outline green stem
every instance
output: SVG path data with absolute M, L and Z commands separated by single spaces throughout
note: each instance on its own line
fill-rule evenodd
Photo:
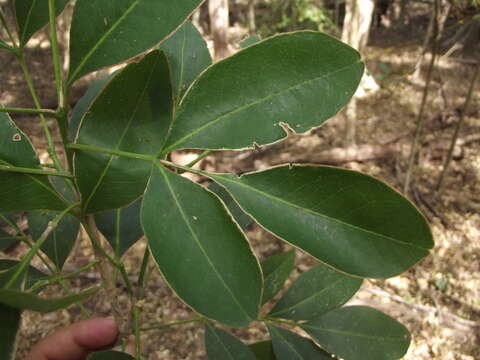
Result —
M 52 54 L 54 68 L 56 89 L 58 98 L 59 108 L 64 108 L 65 99 L 64 96 L 62 75 L 61 62 L 59 51 L 57 36 L 56 15 L 56 5 L 55 0 L 48 0 L 49 14 L 50 31 L 50 35 Z
M 63 171 L 53 171 L 45 170 L 30 168 L 26 168 L 7 165 L 0 165 L 0 171 L 22 173 L 41 175 L 57 176 L 61 177 L 72 178 L 74 176 L 67 172 Z
M 0 112 L 18 113 L 27 114 L 36 114 L 34 115 L 42 114 L 55 117 L 56 116 L 56 112 L 55 110 L 47 109 L 38 109 L 26 108 L 6 107 L 0 107 Z
M 133 324 L 134 328 L 135 344 L 135 359 L 138 360 L 142 360 L 141 347 L 140 326 L 140 310 L 138 306 L 134 306 L 132 311 L 133 313 Z
M 32 292 L 38 289 L 38 288 L 66 280 L 78 275 L 88 270 L 98 264 L 99 260 L 94 260 L 94 261 L 80 268 L 79 268 L 72 272 L 65 274 L 60 274 L 54 275 L 54 276 L 47 280 L 41 281 L 34 285 L 30 290 Z
M 18 226 L 15 222 L 12 221 L 2 214 L 0 214 L 0 219 L 5 222 L 5 223 L 11 227 L 19 234 L 21 238 L 26 238 L 27 236 Z
M 129 295 L 133 296 L 134 292 L 133 293 L 133 288 L 129 279 L 125 268 L 122 264 L 107 253 L 99 243 L 95 235 L 93 230 L 89 224 L 85 221 L 82 223 L 89 237 L 91 242 L 95 249 L 99 254 L 101 256 L 108 260 L 113 267 L 119 270 L 122 277 L 127 288 Z
M 204 320 L 204 318 L 202 317 L 199 317 L 195 318 L 179 321 L 168 323 L 150 327 L 142 328 L 138 329 L 142 332 L 146 331 L 155 330 L 166 328 L 173 326 L 174 326 L 195 322 L 199 322 Z
M 152 162 L 155 161 L 155 156 L 151 155 L 147 155 L 134 153 L 111 149 L 94 146 L 90 145 L 80 144 L 68 144 L 66 147 L 69 149 L 80 150 L 92 152 L 108 154 L 123 157 Z
M 32 247 L 31 249 L 19 264 L 17 269 L 13 275 L 6 284 L 3 288 L 7 289 L 13 285 L 28 265 L 52 232 L 58 225 L 59 223 L 71 210 L 80 205 L 80 203 L 76 203 L 71 205 L 61 213 L 52 220 L 48 225 L 46 229 Z
M 202 153 L 195 159 L 186 165 L 188 167 L 192 167 L 202 160 L 207 157 L 211 154 L 212 150 L 206 150 Z
M 204 171 L 195 169 L 185 166 L 180 165 L 166 160 L 159 160 L 160 163 L 165 165 L 183 170 L 185 172 L 189 172 L 202 176 L 209 176 L 209 173 L 208 173 Z
M 8 36 L 13 45 L 13 49 L 17 51 L 18 47 L 16 43 L 12 33 L 7 23 L 3 13 L 4 12 L 0 11 L 0 21 L 6 30 Z
M 139 275 L 138 280 L 138 288 L 139 286 L 138 293 L 138 299 L 142 299 L 144 296 L 146 281 L 146 276 L 148 265 L 150 255 L 148 245 L 145 250 L 143 258 Z
M 49 128 L 45 117 L 43 114 L 39 114 L 39 115 L 45 135 L 47 139 L 48 147 L 48 152 L 56 167 L 60 172 L 65 170 L 57 156 L 54 142 Z M 40 102 L 35 89 L 33 85 L 33 81 L 31 77 L 22 52 L 17 57 L 24 75 L 26 81 L 34 103 L 37 109 L 42 109 Z

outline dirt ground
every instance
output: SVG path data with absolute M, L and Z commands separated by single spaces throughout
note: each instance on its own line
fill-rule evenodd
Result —
M 410 329 L 413 341 L 405 359 L 480 360 L 480 95 L 476 92 L 466 116 L 453 162 L 441 191 L 434 190 L 451 137 L 466 95 L 473 67 L 455 58 L 439 60 L 426 113 L 426 125 L 417 166 L 414 175 L 412 199 L 431 223 L 436 245 L 430 256 L 402 275 L 386 280 L 368 280 L 351 302 L 371 305 L 396 318 Z M 409 150 L 415 127 L 415 119 L 419 108 L 424 80 L 414 81 L 409 74 L 413 68 L 419 53 L 419 45 L 390 46 L 381 33 L 374 37 L 367 56 L 369 71 L 380 79 L 381 88 L 358 101 L 358 145 L 367 145 L 382 149 L 394 148 L 393 156 L 378 156 L 372 160 L 344 162 L 341 166 L 365 172 L 385 181 L 400 190 L 404 180 Z M 200 165 L 210 170 L 240 172 L 289 161 L 315 162 L 319 155 L 329 149 L 343 147 L 344 119 L 341 114 L 320 128 L 303 135 L 292 136 L 282 143 L 250 152 L 232 152 L 214 153 Z M 148 332 L 145 337 L 145 350 L 148 360 L 205 359 L 202 330 L 196 322 L 175 327 Z M 194 314 L 172 294 L 157 271 L 153 270 L 144 307 L 144 326 L 192 318 Z M 29 312 L 24 313 L 22 329 L 20 334 L 18 359 L 22 359 L 31 345 L 55 329 L 83 317 L 78 307 L 74 307 L 42 316 Z M 13 57 L 5 52 L 0 52 L 0 104 L 7 106 L 32 106 L 27 90 Z M 34 47 L 28 49 L 28 60 L 44 107 L 56 108 L 48 44 L 40 36 Z M 247 232 L 255 250 L 261 258 L 288 249 L 287 245 L 255 226 Z M 41 156 L 45 157 L 45 143 L 38 120 L 32 116 L 14 116 L 15 120 L 31 137 Z M 102 292 L 84 302 L 85 307 L 98 316 L 111 314 L 110 294 Z M 93 256 L 86 242 L 80 239 L 75 252 L 66 265 L 69 270 L 84 264 Z M 126 254 L 125 261 L 132 276 L 138 273 L 145 244 L 143 239 Z M 249 344 L 266 338 L 266 329 L 260 324 L 253 324 L 251 328 L 233 331 Z M 87 272 L 70 283 L 74 289 L 85 288 L 100 280 L 95 272 Z M 296 269 L 293 278 L 316 263 L 313 259 L 297 251 Z M 117 306 L 127 306 L 126 296 L 119 289 Z M 58 295 L 62 290 L 53 287 L 44 292 L 45 296 Z M 74 98 L 78 98 L 87 85 L 85 80 L 74 93 Z M 176 155 L 181 162 L 191 158 L 192 154 L 184 152 Z M 19 246 L 9 257 L 21 254 L 25 250 Z

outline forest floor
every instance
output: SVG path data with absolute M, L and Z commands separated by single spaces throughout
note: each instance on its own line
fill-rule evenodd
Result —
M 411 199 L 424 213 L 431 224 L 436 244 L 431 255 L 402 275 L 387 280 L 367 280 L 351 303 L 371 305 L 394 317 L 408 327 L 412 334 L 412 344 L 405 359 L 480 360 L 480 94 L 477 90 L 467 113 L 453 162 L 440 192 L 435 187 L 473 72 L 473 67 L 451 59 L 441 59 L 435 72 L 430 96 L 425 114 L 426 120 L 418 162 L 413 178 Z M 359 161 L 340 161 L 340 166 L 361 171 L 374 176 L 401 190 L 405 175 L 409 150 L 415 129 L 415 120 L 420 104 L 424 80 L 414 81 L 410 75 L 420 51 L 418 45 L 397 46 L 374 38 L 373 45 L 368 48 L 368 67 L 373 76 L 380 78 L 380 89 L 359 100 L 357 118 L 358 152 L 365 152 L 366 146 L 375 150 L 370 159 Z M 345 120 L 341 113 L 321 127 L 306 134 L 291 136 L 283 142 L 252 151 L 214 153 L 199 164 L 204 168 L 220 172 L 243 172 L 289 161 L 323 163 L 330 149 L 344 147 Z M 148 360 L 205 359 L 201 325 L 194 323 L 149 332 L 145 339 L 145 350 Z M 195 315 L 172 294 L 157 271 L 153 271 L 148 287 L 143 319 L 145 326 L 191 318 Z M 83 316 L 77 307 L 45 315 L 24 312 L 19 342 L 19 360 L 23 358 L 29 347 L 50 332 Z M 0 51 L 0 103 L 6 106 L 31 106 L 28 93 L 12 56 Z M 55 108 L 55 98 L 48 46 L 39 38 L 37 48 L 29 49 L 28 57 L 36 86 L 45 107 Z M 286 250 L 290 247 L 254 225 L 247 233 L 255 250 L 261 258 Z M 45 157 L 45 143 L 40 126 L 33 116 L 16 116 L 15 120 L 31 137 L 41 156 Z M 83 303 L 91 312 L 98 315 L 110 315 L 112 294 L 101 292 Z M 125 261 L 132 275 L 138 273 L 145 244 L 143 239 L 126 254 Z M 67 263 L 67 268 L 73 269 L 86 263 L 93 256 L 86 242 L 80 238 L 75 255 Z M 249 344 L 266 338 L 266 329 L 260 324 L 255 324 L 250 329 L 233 331 Z M 100 280 L 94 272 L 75 278 L 71 285 L 75 290 L 87 287 Z M 315 264 L 315 260 L 297 251 L 296 270 L 291 279 Z M 175 155 L 178 161 L 190 161 L 194 153 L 182 152 Z M 117 306 L 128 306 L 126 295 L 119 291 Z M 45 296 L 58 295 L 59 289 L 53 287 L 43 292 Z M 77 98 L 88 82 L 84 80 L 74 94 Z M 9 257 L 21 254 L 24 249 L 19 246 Z

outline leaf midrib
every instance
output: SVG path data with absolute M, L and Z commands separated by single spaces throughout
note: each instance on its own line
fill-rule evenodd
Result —
M 388 337 L 355 333 L 348 331 L 340 330 L 336 329 L 324 328 L 313 325 L 306 323 L 308 324 L 302 324 L 301 327 L 304 328 L 330 333 L 359 338 L 361 338 L 378 341 L 405 342 L 403 336 Z
M 124 14 L 117 19 L 113 24 L 100 38 L 87 54 L 86 54 L 73 73 L 71 77 L 69 77 L 69 84 L 76 79 L 77 74 L 81 72 L 86 63 L 90 58 L 106 40 L 110 35 L 127 17 L 143 0 L 134 0 L 134 1 L 124 13 Z
M 238 185 L 244 187 L 265 197 L 273 201 L 279 202 L 284 204 L 290 207 L 298 209 L 306 213 L 320 217 L 330 222 L 339 224 L 352 229 L 359 231 L 363 233 L 370 234 L 401 245 L 425 251 L 429 250 L 411 243 L 406 242 L 381 234 L 375 232 L 370 230 L 364 229 L 355 225 L 344 222 L 339 219 L 333 218 L 327 215 L 319 213 L 310 209 L 305 208 L 272 195 L 236 180 L 227 177 L 221 176 L 222 180 L 228 181 Z M 214 176 L 210 175 L 210 176 L 218 178 L 220 176 Z M 250 215 L 254 218 L 256 216 Z
M 222 340 L 213 327 L 210 326 L 211 329 L 210 330 L 213 334 L 222 347 L 228 355 L 231 360 L 235 360 L 235 359 L 232 354 L 226 346 Z
M 158 166 L 160 172 L 165 180 L 168 189 L 176 205 L 179 210 L 181 215 L 195 242 L 207 261 L 208 264 L 212 269 L 214 273 L 220 281 L 223 286 L 227 291 L 236 304 L 246 317 L 247 319 L 251 319 L 247 312 L 243 307 L 238 301 L 233 292 L 228 286 L 223 279 L 206 252 L 199 239 L 183 209 L 179 201 L 167 176 L 161 166 Z
M 190 138 L 207 128 L 214 125 L 219 122 L 231 116 L 244 110 L 267 101 L 275 97 L 288 92 L 304 86 L 316 81 L 327 78 L 338 73 L 343 71 L 360 63 L 361 63 L 361 59 L 358 59 L 357 61 L 334 71 L 322 75 L 311 79 L 306 80 L 297 84 L 286 88 L 269 95 L 263 98 L 251 102 L 238 107 L 220 116 L 197 128 L 188 134 L 184 136 L 171 145 L 167 147 L 164 151 L 165 153 L 169 152 Z M 176 121 L 174 120 L 172 124 Z
M 279 338 L 284 341 L 284 342 L 292 352 L 296 355 L 297 355 L 300 360 L 303 360 L 304 358 L 288 340 L 279 332 L 276 328 L 272 326 L 273 331 L 274 331 Z

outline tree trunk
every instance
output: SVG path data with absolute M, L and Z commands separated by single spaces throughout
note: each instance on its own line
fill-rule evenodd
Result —
M 361 53 L 363 53 L 367 44 L 375 6 L 374 0 L 346 0 L 346 12 L 342 35 L 342 41 L 357 49 Z M 346 127 L 345 142 L 347 146 L 355 145 L 356 141 L 356 114 L 357 102 L 355 98 L 347 105 L 344 113 L 346 120 Z
M 229 13 L 229 7 L 228 0 L 209 0 L 209 11 L 211 28 L 210 28 L 214 43 L 214 47 L 215 57 L 218 60 L 228 56 L 229 55 L 228 46 Z
M 249 0 L 248 5 L 248 11 L 247 15 L 248 21 L 248 25 L 250 33 L 250 34 L 254 34 L 256 31 L 256 22 L 255 15 L 256 17 L 255 10 L 255 0 Z

